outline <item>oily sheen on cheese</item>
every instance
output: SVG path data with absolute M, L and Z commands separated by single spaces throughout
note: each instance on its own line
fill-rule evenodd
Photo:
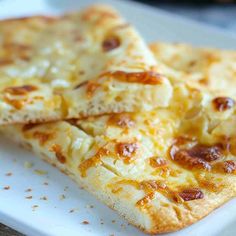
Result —
M 163 233 L 178 230 L 195 222 L 207 215 L 213 210 L 235 196 L 236 186 L 236 142 L 235 129 L 236 125 L 235 106 L 224 106 L 224 101 L 215 102 L 216 98 L 212 94 L 203 92 L 193 88 L 189 88 L 185 83 L 179 83 L 174 86 L 174 94 L 168 108 L 161 108 L 146 112 L 113 114 L 87 118 L 81 120 L 61 121 L 43 124 L 7 126 L 2 130 L 4 134 L 27 148 L 32 150 L 43 159 L 59 168 L 103 202 L 114 209 L 131 223 L 148 233 Z M 223 105 L 224 109 L 217 109 Z
M 4 20 L 0 22 L 0 124 L 19 123 L 30 123 L 71 118 L 78 118 L 112 112 L 117 112 L 145 110 L 150 110 L 156 107 L 166 107 L 172 95 L 172 88 L 166 77 L 162 75 L 153 56 L 137 32 L 110 7 L 101 5 L 94 5 L 78 13 L 74 13 L 62 16 L 49 17 L 45 16 L 38 16 L 26 18 Z

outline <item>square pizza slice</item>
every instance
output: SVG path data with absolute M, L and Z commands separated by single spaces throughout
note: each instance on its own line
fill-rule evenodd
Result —
M 215 109 L 214 97 L 194 88 L 190 88 L 185 84 L 177 83 L 174 88 L 174 94 L 168 108 L 161 108 L 146 112 L 112 114 L 86 118 L 81 120 L 60 121 L 42 124 L 35 124 L 8 126 L 2 128 L 3 133 L 18 143 L 31 150 L 43 159 L 60 169 L 103 202 L 123 216 L 132 224 L 149 233 L 164 233 L 178 230 L 200 220 L 225 202 L 235 197 L 236 185 L 236 141 L 235 130 L 236 124 L 235 105 L 222 110 Z
M 30 123 L 64 119 L 85 117 L 91 115 L 97 115 L 112 112 L 129 112 L 142 110 L 150 110 L 156 107 L 167 107 L 172 94 L 172 88 L 167 78 L 162 74 L 154 57 L 136 30 L 129 24 L 113 9 L 104 5 L 95 5 L 76 13 L 72 13 L 62 16 L 36 16 L 18 19 L 11 19 L 0 21 L 0 118 L 0 124 L 19 123 Z

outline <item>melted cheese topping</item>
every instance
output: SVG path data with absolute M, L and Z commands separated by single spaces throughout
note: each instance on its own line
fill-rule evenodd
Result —
M 215 93 L 212 88 L 204 89 L 173 77 L 173 96 L 167 108 L 158 108 L 147 112 L 141 111 L 134 113 L 122 113 L 88 117 L 84 119 L 65 122 L 65 121 L 29 126 L 13 126 L 4 128 L 4 132 L 25 143 L 25 142 L 37 152 L 47 156 L 50 160 L 71 173 L 75 176 L 102 193 L 119 196 L 120 201 L 125 201 L 134 206 L 142 212 L 147 212 L 150 208 L 158 206 L 165 207 L 170 205 L 178 212 L 180 206 L 188 207 L 187 201 L 198 201 L 210 197 L 212 193 L 219 193 L 233 183 L 230 187 L 235 191 L 236 165 L 235 159 L 236 149 L 236 109 L 234 99 L 229 97 L 215 97 Z M 116 47 L 120 44 L 113 40 L 102 45 L 105 52 Z M 147 80 L 146 76 L 137 75 L 132 72 L 131 77 L 132 82 L 141 76 L 143 82 Z M 92 89 L 92 94 L 100 88 Z M 155 75 L 150 82 L 156 81 Z M 86 19 L 92 17 L 92 15 L 86 15 Z M 123 74 L 117 73 L 124 80 Z M 81 87 L 87 84 L 82 83 Z M 198 71 L 202 70 L 198 67 Z
M 175 81 L 177 80 L 181 80 L 189 84 L 189 86 L 195 87 L 212 91 L 218 96 L 227 96 L 231 97 L 236 98 L 236 94 L 235 90 L 236 82 L 235 76 L 236 72 L 236 53 L 233 51 L 229 51 L 216 49 L 200 48 L 196 48 L 186 44 L 155 43 L 150 45 L 150 48 L 153 52 L 157 60 L 163 63 L 169 67 L 164 68 L 165 72 Z
M 0 123 L 19 122 L 23 123 L 63 118 L 77 118 L 81 116 L 96 115 L 108 112 L 115 112 L 134 111 L 141 107 L 145 110 L 160 106 L 167 106 L 171 96 L 172 89 L 166 77 L 160 75 L 155 59 L 136 31 L 121 18 L 118 13 L 109 7 L 97 5 L 86 9 L 79 13 L 75 13 L 53 18 L 47 17 L 33 17 L 0 21 L 0 74 L 1 78 L 0 85 Z M 126 93 L 129 104 L 123 100 L 116 101 Z M 146 97 L 145 103 L 137 98 L 142 96 Z M 23 89 L 32 86 L 35 90 Z

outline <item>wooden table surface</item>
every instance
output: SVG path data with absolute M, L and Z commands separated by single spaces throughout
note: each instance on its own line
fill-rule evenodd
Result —
M 172 12 L 197 20 L 202 21 L 206 23 L 217 25 L 217 26 L 222 27 L 227 30 L 234 31 L 236 34 L 236 23 L 235 19 L 236 11 L 236 6 L 221 6 L 209 5 L 205 7 L 198 7 L 194 6 L 194 7 L 189 6 L 177 5 L 166 5 L 168 4 L 162 5 L 156 4 L 154 3 L 156 7 L 162 8 L 165 10 Z M 0 224 L 0 236 L 23 236 L 23 234 L 19 233 L 12 229 L 2 224 Z

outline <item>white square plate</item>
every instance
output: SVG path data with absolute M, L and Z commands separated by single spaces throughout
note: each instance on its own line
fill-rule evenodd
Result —
M 28 235 L 37 236 L 66 236 L 113 235 L 117 236 L 134 235 L 139 236 L 144 235 L 136 229 L 129 225 L 114 212 L 99 202 L 92 196 L 81 189 L 67 177 L 52 167 L 36 158 L 30 153 L 18 147 L 0 136 L 0 221 Z M 188 42 L 197 45 L 235 49 L 236 36 L 227 34 L 218 30 L 208 27 L 199 24 L 153 8 L 138 4 L 129 2 L 122 2 L 114 0 L 108 0 L 106 1 L 98 1 L 108 3 L 119 9 L 127 19 L 137 27 L 143 36 L 148 42 L 158 40 L 177 42 Z M 66 11 L 80 9 L 81 7 L 95 2 L 90 0 L 0 0 L 0 18 L 48 13 L 55 14 Z M 214 212 L 204 219 L 197 223 L 185 229 L 169 235 L 175 236 L 186 235 L 190 236 L 203 235 L 213 236 L 220 235 L 228 236 L 236 234 L 236 200 L 233 200 Z M 33 162 L 32 168 L 28 169 L 24 167 L 25 162 Z M 44 175 L 36 174 L 37 170 L 41 170 L 46 171 Z M 6 186 L 10 186 L 10 190 L 3 190 Z M 90 224 L 83 224 L 82 221 L 88 221 Z M 33 190 L 30 192 L 25 192 L 29 188 Z M 30 195 L 33 199 L 27 199 Z M 10 172 L 11 176 L 5 175 Z M 47 200 L 42 199 L 47 196 Z

